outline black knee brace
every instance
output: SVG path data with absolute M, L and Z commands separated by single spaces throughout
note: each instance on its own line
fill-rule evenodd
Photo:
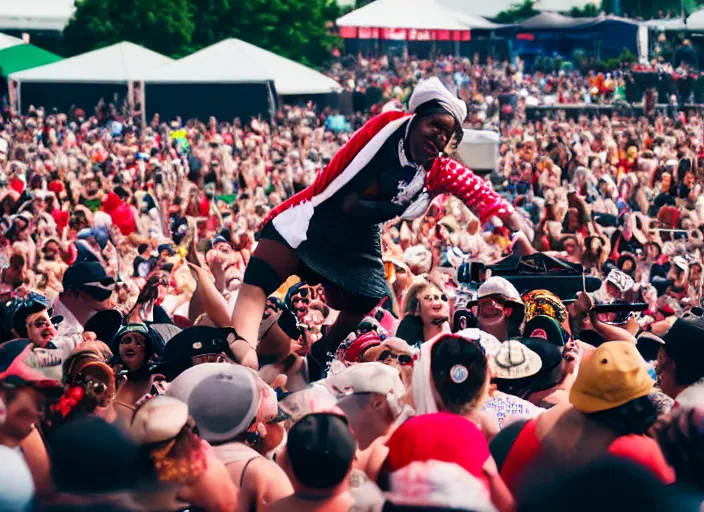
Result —
M 264 260 L 255 257 L 251 257 L 244 274 L 243 283 L 249 284 L 261 288 L 268 297 L 280 287 L 284 280 L 279 276 L 271 265 Z

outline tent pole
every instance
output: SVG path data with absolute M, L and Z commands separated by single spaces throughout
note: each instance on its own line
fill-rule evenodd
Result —
M 10 112 L 15 115 L 16 111 L 16 103 L 17 99 L 16 94 L 16 88 L 15 81 L 8 79 L 8 100 Z
M 145 85 L 144 81 L 140 81 L 140 103 L 141 119 L 142 129 L 146 128 L 147 124 L 146 117 L 146 98 Z
M 134 81 L 130 80 L 129 79 L 128 84 L 127 98 L 128 108 L 129 119 L 133 119 L 134 115 L 135 93 Z

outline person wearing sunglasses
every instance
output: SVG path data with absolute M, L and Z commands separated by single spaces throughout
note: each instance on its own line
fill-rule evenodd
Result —
M 13 331 L 16 336 L 20 338 L 28 338 L 35 347 L 44 348 L 54 348 L 52 343 L 57 335 L 57 326 L 64 318 L 60 316 L 52 316 L 49 302 L 47 298 L 41 295 L 32 292 L 24 299 L 19 299 L 14 313 L 12 318 L 13 322 Z
M 113 293 L 115 280 L 107 275 L 104 268 L 98 262 L 78 261 L 69 267 L 64 274 L 62 284 L 64 289 L 54 304 L 54 312 L 61 315 L 65 318 L 59 334 L 81 332 L 85 324 L 95 313 L 107 308 L 108 301 Z
M 397 337 L 391 337 L 383 340 L 380 345 L 369 348 L 363 355 L 364 362 L 379 362 L 396 369 L 399 373 L 402 381 L 406 387 L 410 389 L 412 380 L 414 361 L 414 354 L 415 350 L 402 339 Z
M 419 279 L 408 291 L 404 308 L 404 317 L 397 330 L 396 335 L 410 343 L 424 342 L 443 332 L 450 332 L 450 310 L 447 296 L 444 292 L 441 284 L 426 276 Z

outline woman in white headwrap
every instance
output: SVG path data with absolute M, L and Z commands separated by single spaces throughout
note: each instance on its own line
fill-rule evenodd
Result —
M 395 110 L 386 112 L 368 121 L 336 155 L 312 185 L 275 208 L 264 221 L 260 234 L 261 239 L 247 267 L 232 320 L 239 337 L 231 346 L 235 356 L 244 364 L 256 367 L 256 338 L 267 296 L 278 288 L 289 275 L 297 274 L 309 283 L 323 283 L 330 306 L 341 312 L 327 336 L 313 346 L 312 360 L 324 366 L 327 352 L 334 352 L 338 344 L 388 292 L 381 253 L 379 224 L 395 218 L 414 219 L 424 214 L 434 196 L 444 193 L 456 195 L 483 221 L 494 216 L 500 217 L 509 228 L 520 231 L 524 226 L 522 219 L 508 203 L 465 167 L 442 155 L 446 148 L 461 139 L 463 122 L 467 114 L 466 104 L 447 90 L 436 77 L 420 82 L 410 99 L 409 114 Z

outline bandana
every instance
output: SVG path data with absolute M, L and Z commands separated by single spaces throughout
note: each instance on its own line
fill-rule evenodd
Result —
M 454 117 L 458 124 L 462 124 L 467 116 L 467 107 L 465 102 L 453 95 L 442 83 L 436 76 L 422 81 L 415 88 L 410 99 L 409 106 L 410 113 L 416 113 L 420 106 L 432 101 L 435 101 Z

